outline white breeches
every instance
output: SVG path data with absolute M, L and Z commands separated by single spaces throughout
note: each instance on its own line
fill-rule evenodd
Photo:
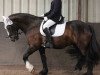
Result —
M 48 28 L 54 25 L 56 22 L 54 22 L 54 21 L 49 19 L 45 24 L 44 22 L 43 29 Z

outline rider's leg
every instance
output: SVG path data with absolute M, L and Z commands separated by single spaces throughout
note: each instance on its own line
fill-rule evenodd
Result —
M 52 37 L 48 28 L 46 28 L 43 30 L 46 35 L 46 42 L 45 47 L 50 48 L 52 48 L 53 47 L 52 42 L 52 38 L 50 37 Z
M 43 29 L 48 28 L 54 25 L 55 23 L 57 23 L 52 20 L 50 19 L 44 23 L 43 28 Z
M 52 38 L 50 37 L 52 37 L 50 33 L 49 28 L 50 27 L 55 24 L 55 22 L 51 20 L 48 20 L 43 26 L 43 30 L 46 35 L 47 42 L 45 46 L 48 47 L 53 47 L 52 42 Z

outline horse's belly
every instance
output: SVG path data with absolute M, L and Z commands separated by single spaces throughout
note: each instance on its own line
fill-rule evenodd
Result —
M 54 47 L 54 48 L 58 49 L 62 49 L 66 47 L 71 45 L 72 43 L 67 39 L 63 39 L 63 36 L 61 36 L 53 39 Z

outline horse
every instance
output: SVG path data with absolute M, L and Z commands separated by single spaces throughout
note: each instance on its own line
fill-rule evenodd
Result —
M 82 70 L 83 66 L 85 65 L 87 69 L 86 73 L 83 74 L 86 75 L 93 75 L 93 68 L 99 63 L 100 55 L 100 47 L 96 39 L 95 32 L 92 26 L 91 26 L 87 23 L 77 20 L 72 20 L 74 21 L 69 21 L 65 23 L 65 30 L 63 34 L 63 35 L 56 37 L 52 37 L 53 44 L 53 48 L 56 49 L 62 49 L 68 46 L 72 45 L 75 49 L 71 50 L 68 50 L 68 53 L 72 54 L 70 55 L 75 55 L 77 59 L 77 62 L 75 66 L 75 70 Z M 41 35 L 40 30 L 40 26 L 43 20 L 43 17 L 39 17 L 31 14 L 25 13 L 15 13 L 17 14 L 12 14 L 7 17 L 4 17 L 3 15 L 4 21 L 4 26 L 8 34 L 8 37 L 14 42 L 18 40 L 19 38 L 19 30 L 22 30 L 25 35 L 26 36 L 29 47 L 23 56 L 23 60 L 25 63 L 26 67 L 30 72 L 34 73 L 35 71 L 35 69 L 33 65 L 29 62 L 28 57 L 36 51 L 39 50 L 40 56 L 41 56 L 41 60 L 43 65 L 43 69 L 39 72 L 39 75 L 48 75 L 48 68 L 47 64 L 46 55 L 45 53 L 46 47 L 43 46 L 45 36 Z

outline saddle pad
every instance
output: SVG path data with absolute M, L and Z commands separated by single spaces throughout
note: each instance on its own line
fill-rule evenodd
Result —
M 66 22 L 62 23 L 64 24 L 57 24 L 55 29 L 55 33 L 51 36 L 53 37 L 63 36 L 61 35 L 63 35 L 65 30 Z M 41 35 L 45 36 L 45 33 L 43 31 L 43 23 L 45 22 L 42 22 L 40 27 L 40 31 Z

